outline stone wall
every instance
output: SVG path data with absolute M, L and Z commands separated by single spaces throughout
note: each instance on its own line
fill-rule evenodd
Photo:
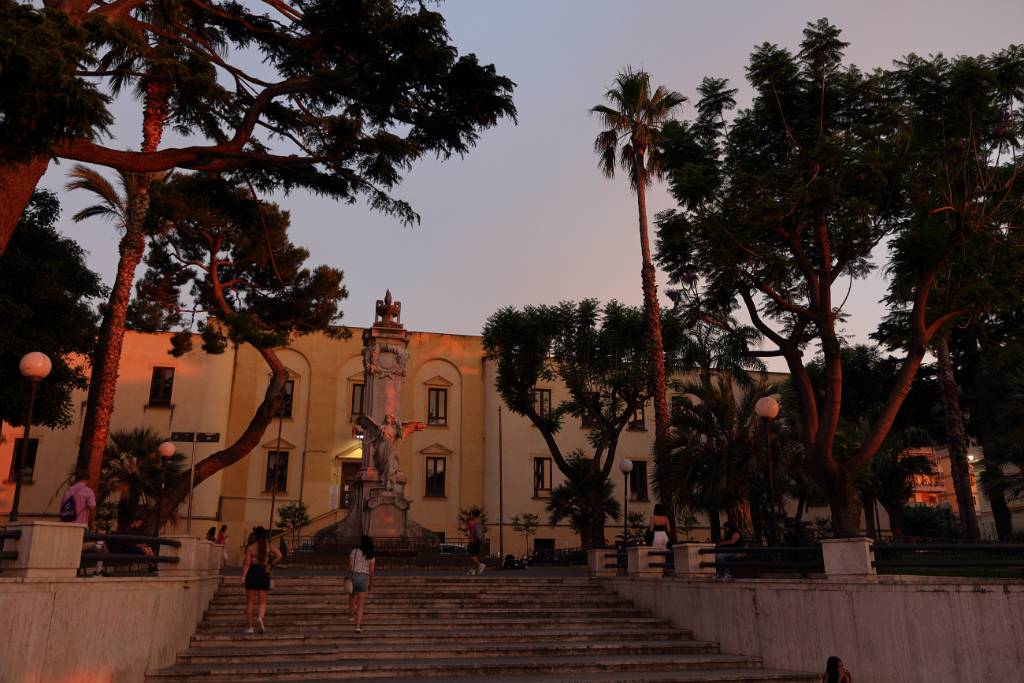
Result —
M 1021 680 L 1024 669 L 1024 582 L 987 580 L 902 577 L 879 577 L 860 580 L 747 580 L 717 581 L 706 578 L 604 578 L 621 596 L 694 633 L 695 638 L 719 642 L 723 652 L 761 656 L 766 667 L 822 672 L 828 655 L 840 656 L 858 682 L 897 683 L 980 683 Z
M 134 578 L 0 579 L 0 611 L 7 625 L 0 650 L 0 680 L 4 683 L 142 683 L 147 670 L 173 663 L 177 652 L 185 649 L 219 583 L 217 576 L 174 578 Z

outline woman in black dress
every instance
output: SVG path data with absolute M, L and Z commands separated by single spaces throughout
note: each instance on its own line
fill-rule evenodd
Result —
M 253 542 L 246 547 L 242 571 L 243 577 L 242 581 L 247 593 L 247 604 L 246 611 L 247 623 L 246 634 L 254 633 L 253 613 L 254 607 L 258 605 L 256 624 L 261 634 L 266 631 L 263 620 L 266 610 L 267 593 L 270 589 L 270 570 L 281 557 L 281 553 L 268 542 L 266 529 L 258 526 L 253 532 Z

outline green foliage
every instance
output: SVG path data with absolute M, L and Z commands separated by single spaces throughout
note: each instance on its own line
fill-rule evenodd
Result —
M 649 185 L 652 180 L 661 176 L 661 166 L 658 153 L 661 140 L 661 128 L 676 109 L 687 100 L 682 94 L 669 91 L 662 85 L 652 91 L 648 72 L 627 67 L 616 76 L 614 84 L 604 95 L 609 104 L 594 106 L 590 111 L 599 118 L 604 129 L 595 139 L 594 150 L 600 158 L 599 166 L 607 177 L 614 177 L 616 163 L 629 175 L 633 188 Z
M 521 516 L 513 514 L 510 521 L 514 532 L 523 534 L 526 541 L 526 548 L 528 554 L 530 546 L 530 538 L 535 535 L 540 523 L 539 516 L 534 513 L 525 513 Z
M 822 20 L 806 26 L 798 54 L 768 43 L 754 49 L 746 75 L 754 94 L 751 104 L 728 119 L 734 99 L 717 80 L 702 95 L 696 120 L 665 127 L 661 158 L 680 208 L 659 215 L 659 260 L 679 289 L 676 297 L 692 316 L 713 320 L 725 329 L 734 308 L 741 307 L 771 348 L 763 353 L 783 356 L 793 376 L 809 467 L 833 503 L 837 533 L 850 534 L 856 515 L 853 480 L 874 455 L 892 425 L 924 353 L 947 322 L 978 310 L 989 286 L 1005 287 L 1023 260 L 1005 225 L 1019 224 L 1020 111 L 1024 98 L 1024 52 L 1016 46 L 987 57 L 923 60 L 912 55 L 893 69 L 866 73 L 842 63 L 845 44 L 837 28 Z M 892 284 L 888 300 L 893 311 L 886 337 L 907 350 L 899 368 L 884 388 L 885 402 L 860 449 L 842 461 L 832 452 L 841 415 L 858 416 L 843 405 L 845 366 L 841 328 L 847 298 L 832 298 L 845 279 L 853 285 L 879 265 L 874 255 L 884 241 L 891 246 L 886 268 Z M 820 346 L 824 364 L 823 383 L 816 394 L 804 366 L 803 351 L 811 342 Z M 1005 269 L 981 253 L 1015 264 Z
M 117 502 L 117 529 L 125 529 L 134 518 L 144 519 L 147 529 L 155 528 L 158 503 L 163 482 L 170 482 L 184 470 L 185 456 L 177 452 L 170 458 L 162 458 L 156 450 L 165 438 L 149 429 L 137 428 L 132 430 L 121 430 L 112 432 L 104 456 L 97 498 L 99 504 Z
M 903 508 L 902 514 L 904 526 L 901 530 L 904 536 L 931 538 L 949 538 L 955 536 L 960 526 L 958 516 L 935 507 L 920 505 L 911 505 Z
M 254 201 L 250 193 L 227 180 L 206 174 L 178 174 L 151 188 L 150 229 L 157 233 L 147 257 L 148 272 L 138 286 L 136 300 L 147 299 L 135 318 L 156 329 L 168 329 L 181 319 L 177 311 L 191 308 L 193 315 L 209 314 L 217 319 L 199 322 L 204 352 L 222 353 L 229 339 L 235 344 L 250 343 L 259 348 L 281 347 L 293 336 L 318 332 L 339 338 L 348 332 L 340 326 L 339 302 L 347 296 L 340 271 L 323 265 L 310 270 L 304 267 L 309 252 L 288 241 L 289 215 L 275 204 Z M 191 349 L 192 339 L 187 328 L 172 337 L 172 354 L 180 355 Z M 190 284 L 186 299 L 183 287 Z
M 278 527 L 287 530 L 302 527 L 310 521 L 306 505 L 300 501 L 295 501 L 282 506 L 277 509 Z
M 602 308 L 592 299 L 578 303 L 564 302 L 556 306 L 528 306 L 522 309 L 502 308 L 486 321 L 483 332 L 484 353 L 496 362 L 496 388 L 511 412 L 527 417 L 540 433 L 560 471 L 566 476 L 578 476 L 579 469 L 564 455 L 556 438 L 567 415 L 587 420 L 588 437 L 594 452 L 592 461 L 599 475 L 583 477 L 573 484 L 598 486 L 589 503 L 595 507 L 590 516 L 601 527 L 604 518 L 598 489 L 604 486 L 614 461 L 619 438 L 638 407 L 648 400 L 653 367 L 645 335 L 647 329 L 643 311 L 611 301 Z M 679 366 L 679 351 L 685 340 L 681 321 L 673 312 L 665 312 L 662 323 L 662 338 L 668 374 Z M 534 401 L 535 389 L 559 379 L 569 391 L 569 398 L 541 415 Z M 603 532 L 595 527 L 593 543 L 603 542 Z
M 603 531 L 605 519 L 619 520 L 621 512 L 620 504 L 612 497 L 613 487 L 606 474 L 597 469 L 593 461 L 580 452 L 574 452 L 567 460 L 566 480 L 552 490 L 546 506 L 549 517 L 548 524 L 553 527 L 567 519 L 571 529 L 579 535 L 584 546 L 592 546 L 596 541 L 594 537 L 595 521 L 598 528 Z M 592 547 L 603 547 L 603 543 Z
M 86 387 L 87 377 L 81 365 L 94 348 L 98 320 L 91 305 L 106 293 L 100 277 L 86 266 L 85 253 L 75 242 L 61 237 L 55 228 L 60 209 L 56 196 L 48 192 L 35 192 L 6 250 L 0 257 L 0 388 L 0 419 L 14 425 L 22 425 L 27 405 L 27 386 L 18 369 L 19 358 L 31 351 L 43 351 L 53 363 L 51 374 L 39 384 L 33 419 L 34 423 L 52 427 L 69 426 L 72 418 L 71 392 Z
M 644 539 L 648 526 L 643 512 L 631 512 L 627 513 L 626 527 L 627 529 L 627 544 L 632 544 L 640 542 Z
M 349 203 L 363 197 L 370 206 L 410 222 L 418 219 L 408 204 L 388 194 L 412 163 L 425 155 L 462 155 L 475 145 L 480 131 L 516 114 L 510 95 L 515 84 L 472 54 L 460 56 L 449 40 L 443 17 L 420 4 L 385 0 L 315 0 L 281 5 L 286 9 L 240 3 L 182 3 L 147 0 L 120 16 L 105 3 L 89 5 L 84 17 L 66 14 L 58 2 L 44 10 L 3 0 L 0 80 L 0 159 L 52 151 L 59 155 L 112 119 L 103 99 L 90 84 L 96 79 L 111 94 L 130 89 L 140 96 L 153 85 L 167 92 L 167 124 L 188 142 L 163 156 L 77 145 L 76 159 L 131 170 L 164 171 L 176 167 L 235 172 L 263 190 L 305 188 Z
M 767 467 L 761 423 L 753 407 L 760 398 L 777 393 L 778 388 L 763 381 L 750 387 L 737 385 L 730 374 L 715 373 L 679 384 L 678 389 L 693 398 L 678 403 L 674 408 L 672 418 L 673 436 L 664 453 L 655 454 L 655 466 L 659 475 L 654 481 L 656 492 L 668 485 L 673 496 L 685 506 L 710 512 L 728 512 L 730 519 L 742 528 L 750 530 L 750 508 L 767 505 Z M 778 492 L 783 488 L 781 479 L 786 467 L 776 458 L 775 474 Z
M 464 508 L 460 508 L 458 518 L 459 530 L 467 534 L 467 526 L 469 521 L 474 518 L 478 518 L 486 528 L 489 521 L 484 507 L 479 505 L 471 505 Z
M 67 15 L 56 9 L 38 8 L 11 0 L 0 0 L 0 102 L 0 163 L 23 162 L 34 156 L 47 155 L 53 143 L 68 138 L 93 139 L 113 121 L 106 107 L 110 100 L 86 79 L 76 76 L 76 70 L 93 62 L 87 44 L 87 32 L 72 25 Z

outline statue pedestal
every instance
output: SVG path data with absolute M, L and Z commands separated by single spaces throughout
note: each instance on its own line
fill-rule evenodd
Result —
M 382 489 L 377 489 L 371 492 L 364 511 L 365 527 L 365 533 L 373 538 L 403 538 L 407 536 L 408 513 L 410 502 L 402 495 L 394 491 L 386 491 Z

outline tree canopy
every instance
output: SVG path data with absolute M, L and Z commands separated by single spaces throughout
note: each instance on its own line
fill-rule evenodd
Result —
M 287 371 L 273 349 L 286 346 L 293 336 L 317 332 L 336 337 L 349 333 L 340 324 L 339 304 L 347 295 L 340 270 L 321 265 L 311 270 L 304 266 L 309 253 L 288 240 L 289 215 L 274 204 L 256 201 L 247 189 L 214 174 L 175 174 L 165 182 L 153 187 L 149 217 L 155 237 L 147 261 L 150 269 L 139 285 L 140 291 L 161 295 L 145 309 L 146 323 L 165 330 L 180 322 L 184 323 L 172 340 L 171 353 L 178 355 L 191 351 L 193 325 L 201 330 L 205 353 L 222 353 L 229 343 L 253 345 L 271 370 L 271 379 L 262 402 L 239 437 L 224 449 L 210 455 L 195 466 L 194 485 L 247 455 L 256 445 L 282 404 Z M 174 481 L 165 506 L 171 510 L 188 492 L 187 475 Z
M 930 86 L 908 78 L 904 66 L 867 73 L 842 63 L 845 46 L 839 29 L 823 19 L 807 25 L 798 53 L 767 43 L 755 48 L 746 75 L 754 91 L 752 104 L 727 120 L 735 99 L 725 80 L 705 79 L 694 120 L 667 126 L 663 160 L 679 209 L 659 215 L 659 257 L 689 308 L 728 329 L 731 311 L 741 308 L 769 346 L 762 354 L 784 357 L 792 375 L 802 414 L 804 446 L 810 467 L 830 499 L 837 534 L 856 534 L 861 516 L 854 479 L 882 445 L 930 344 L 948 323 L 971 313 L 966 299 L 940 306 L 936 287 L 964 240 L 989 239 L 1015 249 L 1005 224 L 987 219 L 1010 195 L 1019 164 L 1016 152 L 1024 90 L 1020 88 L 1021 51 L 1015 47 L 977 61 L 985 86 L 972 91 L 950 87 L 933 95 L 944 105 L 936 111 L 920 99 Z M 846 319 L 844 308 L 855 281 L 876 268 L 875 249 L 888 243 L 894 294 L 905 308 L 905 354 L 871 430 L 856 453 L 839 459 L 832 447 L 841 416 L 844 377 L 842 324 Z M 967 163 L 983 168 L 979 175 L 996 179 L 982 191 L 944 193 L 929 180 Z M 809 344 L 820 346 L 823 366 L 822 394 L 817 395 L 803 362 Z M 950 150 L 960 150 L 961 165 L 950 165 Z M 974 144 L 990 137 L 1001 140 L 994 148 Z M 943 127 L 944 112 L 950 112 L 949 128 Z M 970 121 L 977 129 L 953 124 Z M 938 125 L 921 125 L 932 116 Z
M 86 267 L 84 251 L 74 242 L 60 236 L 54 226 L 61 210 L 56 195 L 38 190 L 27 207 L 7 251 L 0 256 L 0 384 L 0 420 L 20 426 L 25 418 L 27 393 L 19 389 L 27 386 L 18 369 L 19 360 L 26 352 L 39 351 L 46 353 L 53 363 L 50 375 L 40 383 L 32 422 L 52 427 L 65 427 L 71 424 L 72 413 L 71 392 L 86 387 L 86 375 L 82 366 L 92 350 L 97 330 L 97 316 L 92 306 L 106 292 L 99 275 Z
M 418 218 L 410 206 L 389 194 L 413 161 L 430 154 L 445 158 L 466 153 L 477 141 L 480 131 L 516 114 L 511 95 L 515 84 L 472 54 L 460 55 L 450 41 L 442 15 L 419 3 L 390 0 L 271 0 L 247 4 L 217 0 L 114 0 L 55 0 L 40 8 L 0 0 L 0 18 L 6 30 L 0 42 L 0 185 L 13 203 L 0 219 L 0 252 L 28 195 L 52 158 L 70 159 L 136 172 L 156 172 L 178 168 L 237 173 L 259 188 L 303 188 L 347 202 L 363 197 L 371 206 L 410 222 Z M 179 147 L 142 151 L 119 149 L 104 143 L 101 138 L 114 119 L 111 97 L 130 88 L 143 97 L 152 86 L 160 88 L 166 123 L 187 141 Z
M 612 302 L 601 307 L 595 299 L 578 302 L 564 302 L 558 305 L 500 309 L 486 321 L 483 332 L 484 353 L 496 363 L 496 388 L 511 412 L 526 417 L 538 429 L 560 471 L 567 477 L 578 476 L 580 466 L 561 447 L 557 438 L 567 416 L 579 417 L 586 426 L 594 455 L 586 460 L 596 476 L 587 478 L 594 518 L 604 520 L 601 486 L 611 472 L 620 435 L 633 418 L 636 410 L 650 398 L 651 359 L 646 343 L 644 310 Z M 669 312 L 664 318 L 662 329 L 666 368 L 673 372 L 677 365 L 684 334 L 679 318 Z M 558 379 L 568 388 L 570 398 L 548 408 L 536 400 L 536 390 Z M 603 546 L 603 521 L 588 526 L 592 533 L 591 542 Z

